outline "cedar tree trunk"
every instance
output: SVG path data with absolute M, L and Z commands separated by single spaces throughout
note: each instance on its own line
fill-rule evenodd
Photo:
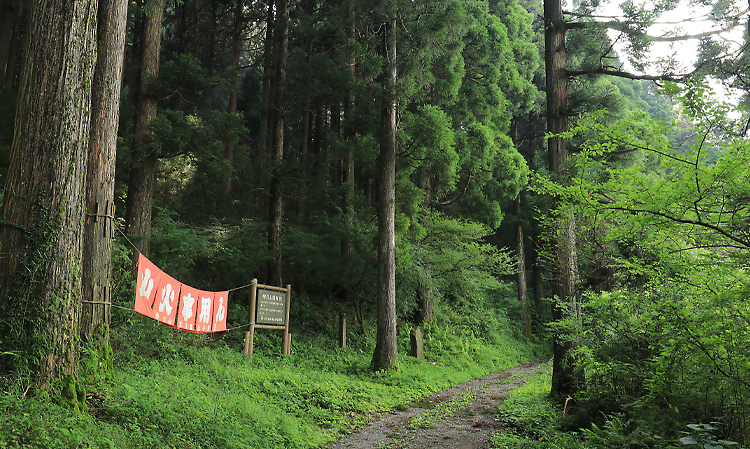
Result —
M 566 165 L 569 155 L 568 140 L 559 135 L 568 130 L 567 107 L 567 89 L 568 79 L 565 68 L 566 51 L 565 44 L 565 35 L 566 27 L 560 0 L 544 0 L 547 119 L 548 132 L 551 136 L 548 141 L 548 159 L 549 169 L 560 181 L 565 175 Z M 553 245 L 553 288 L 558 301 L 570 303 L 572 311 L 580 318 L 580 304 L 575 295 L 575 285 L 578 281 L 577 258 L 575 248 L 575 226 L 574 217 L 566 211 L 559 211 L 556 234 Z M 572 395 L 582 387 L 582 379 L 576 377 L 576 369 L 573 358 L 569 354 L 575 345 L 557 335 L 554 340 L 554 352 L 552 382 L 552 394 Z M 558 306 L 553 307 L 553 319 L 558 320 L 563 319 L 563 310 Z M 554 197 L 551 210 L 556 211 L 558 200 Z
M 110 282 L 111 274 L 111 244 L 114 213 L 114 184 L 117 134 L 119 123 L 119 109 L 127 17 L 127 0 L 99 0 L 97 42 L 97 58 L 92 87 L 91 112 L 91 132 L 89 138 L 88 163 L 86 182 L 86 206 L 87 214 L 84 225 L 83 294 L 80 334 L 83 341 L 90 341 L 96 329 L 101 344 L 106 345 L 108 340 L 106 329 L 110 322 L 110 306 L 112 295 Z
M 238 0 L 235 9 L 233 37 L 232 68 L 231 82 L 227 112 L 233 115 L 237 112 L 237 104 L 239 77 L 239 69 L 242 46 L 243 27 L 244 27 L 243 17 L 244 4 L 243 0 Z M 219 204 L 223 206 L 223 213 L 230 213 L 231 210 L 229 197 L 232 185 L 234 150 L 235 142 L 233 136 L 229 135 L 225 146 L 225 152 L 224 157 L 225 169 L 222 189 Z
M 396 324 L 395 280 L 395 172 L 396 150 L 396 107 L 394 95 L 394 89 L 396 81 L 396 22 L 394 18 L 383 26 L 383 41 L 386 64 L 383 81 L 384 85 L 384 96 L 381 117 L 381 137 L 379 161 L 378 206 L 378 305 L 376 345 L 371 367 L 377 371 L 396 367 L 398 363 Z
M 4 201 L 0 214 L 0 245 L 3 253 L 0 259 L 0 304 L 6 310 L 0 336 L 5 350 L 21 354 L 9 359 L 16 369 L 32 371 L 36 385 L 46 389 L 54 379 L 60 379 L 64 394 L 58 398 L 63 404 L 78 409 L 85 404 L 85 395 L 77 381 L 79 352 L 78 333 L 81 299 L 81 261 L 83 252 L 84 190 L 90 121 L 91 85 L 96 57 L 96 3 L 92 0 L 35 0 L 31 6 L 23 72 L 19 88 L 18 103 Z
M 281 238 L 282 222 L 282 179 L 281 166 L 283 159 L 284 135 L 284 107 L 288 34 L 289 0 L 277 0 L 277 9 L 278 17 L 275 35 L 278 39 L 277 48 L 276 74 L 272 113 L 273 117 L 273 134 L 269 136 L 272 140 L 271 151 L 272 170 L 270 184 L 268 246 L 272 256 L 267 265 L 267 284 L 282 286 L 282 258 L 281 254 L 282 244 Z
M 140 43 L 141 44 L 135 107 L 133 161 L 129 176 L 125 223 L 125 231 L 140 253 L 148 256 L 151 232 L 151 218 L 153 202 L 153 187 L 158 157 L 155 150 L 148 145 L 149 135 L 148 124 L 157 115 L 157 100 L 148 94 L 148 85 L 151 77 L 158 77 L 162 28 L 162 19 L 165 0 L 152 0 L 143 16 Z M 137 262 L 138 254 L 133 253 L 133 267 Z

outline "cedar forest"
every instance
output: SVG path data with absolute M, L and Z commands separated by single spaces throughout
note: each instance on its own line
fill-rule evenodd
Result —
M 469 378 L 531 360 L 548 359 L 546 391 L 522 409 L 498 411 L 508 430 L 493 439 L 495 447 L 582 448 L 744 447 L 750 443 L 750 211 L 750 185 L 748 5 L 733 0 L 624 2 L 612 14 L 597 0 L 581 0 L 565 6 L 560 0 L 168 0 L 0 0 L 0 388 L 0 447 L 321 447 L 379 413 Z M 132 312 L 138 254 L 144 254 L 168 275 L 202 290 L 230 291 L 226 331 L 200 335 L 173 329 Z M 247 285 L 254 279 L 271 286 L 292 285 L 290 354 L 282 356 L 277 332 L 258 332 L 253 360 L 241 355 L 250 302 Z M 660 35 L 648 34 L 664 13 L 680 9 L 696 12 Z M 696 41 L 697 55 L 656 54 L 654 44 Z M 407 356 L 411 329 L 423 332 L 425 360 Z M 336 340 L 340 316 L 348 320 L 348 343 L 343 349 Z M 707 31 L 690 29 L 700 19 L 712 26 Z M 712 85 L 733 94 L 715 95 Z

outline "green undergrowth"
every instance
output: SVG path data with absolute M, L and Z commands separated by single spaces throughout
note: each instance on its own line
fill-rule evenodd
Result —
M 493 371 L 507 368 L 537 357 L 539 349 L 527 343 L 482 344 L 474 335 L 448 336 L 432 329 L 432 346 L 437 339 L 453 349 L 437 353 L 439 360 L 419 360 L 408 356 L 408 328 L 399 332 L 399 366 L 397 370 L 373 373 L 369 367 L 372 356 L 372 342 L 354 336 L 346 349 L 339 349 L 331 335 L 310 336 L 294 335 L 291 356 L 281 357 L 278 333 L 260 330 L 256 335 L 253 360 L 242 354 L 242 332 L 229 333 L 222 339 L 176 331 L 144 318 L 136 317 L 113 333 L 114 369 L 108 379 L 86 386 L 89 413 L 76 413 L 53 404 L 43 397 L 36 397 L 20 383 L 6 385 L 0 400 L 0 447 L 59 448 L 97 447 L 106 448 L 309 448 L 320 447 L 372 420 L 378 413 L 404 406 L 434 392 Z M 462 341 L 447 343 L 458 336 Z
M 573 430 L 572 422 L 577 421 L 576 414 L 580 413 L 581 406 L 568 401 L 551 398 L 549 394 L 551 386 L 551 363 L 546 368 L 536 372 L 524 385 L 512 392 L 510 396 L 500 408 L 497 419 L 503 423 L 503 430 L 492 436 L 491 445 L 492 449 L 582 449 L 621 448 L 638 449 L 643 448 L 666 449 L 698 448 L 705 449 L 725 449 L 734 448 L 741 449 L 745 447 L 735 442 L 722 439 L 716 435 L 720 429 L 712 425 L 702 424 L 688 424 L 681 433 L 671 437 L 653 429 L 649 422 L 617 413 L 603 416 L 603 424 L 599 425 L 593 424 Z

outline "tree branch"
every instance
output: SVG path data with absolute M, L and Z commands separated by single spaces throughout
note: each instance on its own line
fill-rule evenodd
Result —
M 635 80 L 666 81 L 670 81 L 679 82 L 684 81 L 688 74 L 680 75 L 670 75 L 666 74 L 658 75 L 640 75 L 619 70 L 612 69 L 604 67 L 582 70 L 568 71 L 566 73 L 569 77 L 573 77 L 586 75 L 597 74 L 613 76 Z
M 452 200 L 449 200 L 435 204 L 435 206 L 446 206 L 452 204 L 456 202 L 465 195 L 468 189 L 471 179 L 474 179 L 474 176 L 470 174 L 468 177 L 466 184 L 463 190 L 457 197 Z
M 732 234 L 727 230 L 717 225 L 698 220 L 684 219 L 676 217 L 664 212 L 653 210 L 641 209 L 637 209 L 615 206 L 611 206 L 606 209 L 612 210 L 616 210 L 631 213 L 641 213 L 648 214 L 666 219 L 668 221 L 683 224 L 688 224 L 697 226 L 712 230 L 734 242 L 739 244 L 746 248 L 750 248 L 750 241 L 743 239 Z
M 567 22 L 565 25 L 567 30 L 576 29 L 602 27 L 627 33 L 632 33 L 653 42 L 674 42 L 698 39 L 712 36 L 729 31 L 740 25 L 735 21 L 729 23 L 728 26 L 715 30 L 706 31 L 701 33 L 670 36 L 665 35 L 659 36 L 650 35 L 636 29 L 630 28 L 635 22 L 626 22 L 615 20 L 604 22 L 589 21 L 579 22 Z

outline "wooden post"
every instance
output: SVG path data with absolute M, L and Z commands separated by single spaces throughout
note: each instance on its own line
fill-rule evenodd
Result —
M 339 316 L 339 338 L 340 348 L 345 350 L 346 346 L 346 319 L 347 317 L 345 313 L 341 313 Z
M 244 334 L 245 339 L 244 340 L 244 355 L 249 355 L 251 342 L 250 337 L 251 333 L 247 330 Z
M 282 339 L 282 355 L 290 355 L 289 317 L 290 305 L 290 299 L 291 285 L 287 283 L 286 287 L 285 308 L 285 318 L 283 334 Z

